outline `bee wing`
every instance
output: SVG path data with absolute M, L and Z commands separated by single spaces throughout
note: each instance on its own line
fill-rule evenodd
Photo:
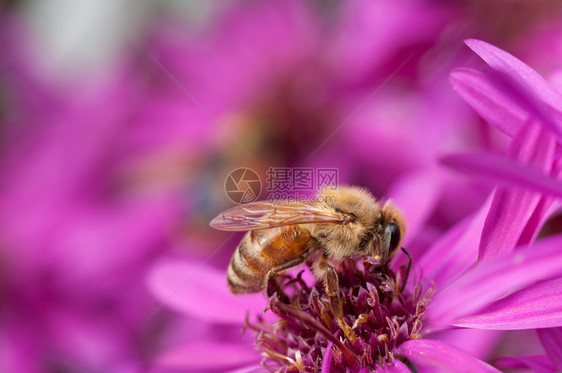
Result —
M 319 207 L 313 203 L 305 203 L 301 202 L 289 203 L 280 203 L 255 202 L 237 206 L 223 212 L 216 217 L 210 222 L 210 226 L 216 229 L 230 231 L 247 231 L 272 228 L 282 226 L 299 224 L 320 223 L 343 223 L 345 217 L 341 214 Z

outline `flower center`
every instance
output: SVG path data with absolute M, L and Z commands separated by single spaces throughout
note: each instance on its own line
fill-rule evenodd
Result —
M 343 308 L 343 319 L 353 330 L 352 335 L 342 329 L 332 309 L 330 298 L 326 293 L 322 281 L 310 286 L 302 279 L 303 270 L 296 277 L 287 275 L 278 279 L 268 307 L 281 319 L 272 326 L 261 319 L 255 325 L 247 322 L 247 326 L 257 331 L 256 347 L 264 357 L 263 364 L 274 372 L 357 372 L 366 367 L 383 366 L 400 357 L 393 355 L 393 349 L 405 341 L 421 337 L 422 319 L 433 292 L 433 286 L 422 295 L 421 283 L 416 283 L 413 292 L 402 288 L 401 278 L 406 277 L 404 268 L 397 274 L 387 267 L 380 267 L 374 259 L 366 258 L 359 263 L 348 259 L 337 267 L 340 291 L 339 298 Z

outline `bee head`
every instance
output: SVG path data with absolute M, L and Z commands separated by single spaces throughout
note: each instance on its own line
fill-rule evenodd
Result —
M 405 220 L 401 211 L 393 205 L 392 201 L 386 201 L 381 210 L 379 211 L 373 233 L 373 249 L 374 255 L 383 265 L 389 262 L 396 254 L 401 247 L 406 228 Z

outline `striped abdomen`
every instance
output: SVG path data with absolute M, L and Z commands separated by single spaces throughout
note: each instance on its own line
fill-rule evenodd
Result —
M 287 269 L 287 264 L 292 264 L 302 254 L 308 250 L 311 238 L 309 231 L 301 226 L 294 225 L 262 230 L 249 231 L 244 237 L 233 254 L 227 273 L 228 284 L 233 293 L 251 293 L 260 291 L 265 288 L 265 279 L 268 272 L 273 269 L 281 271 Z

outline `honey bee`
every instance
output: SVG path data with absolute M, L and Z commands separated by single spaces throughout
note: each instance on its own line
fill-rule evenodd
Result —
M 229 231 L 248 231 L 233 254 L 227 273 L 227 278 L 230 289 L 233 293 L 252 293 L 264 290 L 270 277 L 277 275 L 310 259 L 313 261 L 312 269 L 315 276 L 319 281 L 324 281 L 326 292 L 330 297 L 335 314 L 343 328 L 349 328 L 343 321 L 343 313 L 339 298 L 338 276 L 331 262 L 363 256 L 375 257 L 383 267 L 392 259 L 400 248 L 406 231 L 406 224 L 402 212 L 389 200 L 381 204 L 365 189 L 347 186 L 334 189 L 324 189 L 319 192 L 315 202 L 255 202 L 237 206 L 223 212 L 210 222 L 210 226 L 217 229 Z

